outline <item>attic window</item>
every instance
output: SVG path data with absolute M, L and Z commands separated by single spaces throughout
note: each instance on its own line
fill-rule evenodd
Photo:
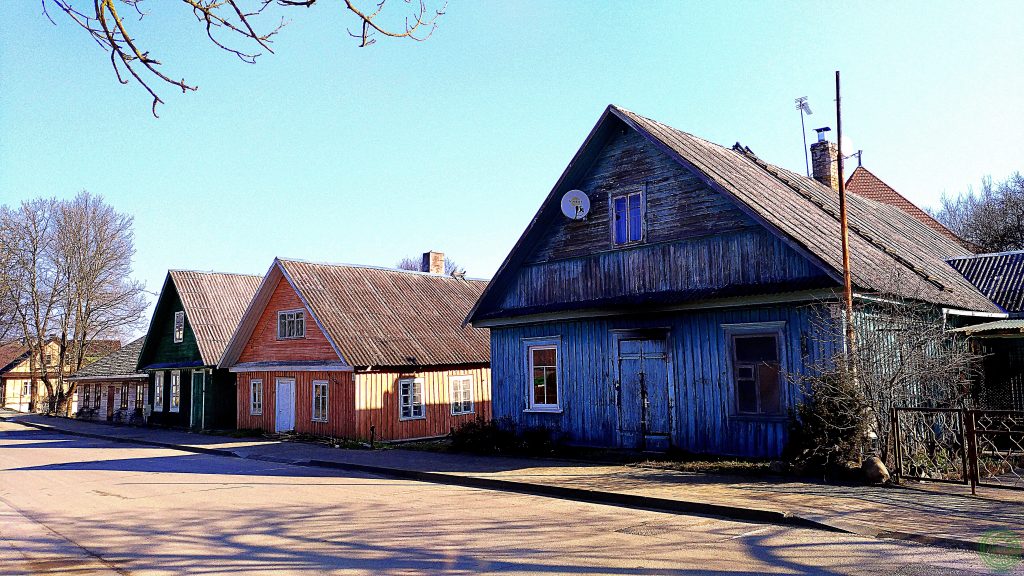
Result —
M 644 233 L 644 194 L 643 191 L 612 197 L 612 233 L 614 245 L 623 245 L 642 241 Z
M 305 336 L 304 317 L 304 311 L 300 310 L 292 310 L 290 311 L 282 311 L 278 313 L 278 339 L 302 338 Z
M 174 322 L 173 343 L 180 343 L 183 341 L 184 329 L 184 311 L 177 311 L 174 315 Z

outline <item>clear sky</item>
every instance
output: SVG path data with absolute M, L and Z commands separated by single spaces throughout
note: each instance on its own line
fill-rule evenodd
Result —
M 67 197 L 87 189 L 136 218 L 136 276 L 156 292 L 168 267 L 263 274 L 275 255 L 319 261 L 393 265 L 403 256 L 441 249 L 476 277 L 492 276 L 606 105 L 617 104 L 721 144 L 743 143 L 767 160 L 801 172 L 805 166 L 795 96 L 809 96 L 808 143 L 816 126 L 835 126 L 834 70 L 842 70 L 844 130 L 870 170 L 921 206 L 934 206 L 943 192 L 958 193 L 990 174 L 997 180 L 1024 168 L 1024 2 L 948 3 L 716 2 L 452 1 L 435 35 L 424 44 L 384 39 L 362 49 L 344 30 L 353 22 L 337 0 L 322 0 L 311 9 L 280 9 L 291 21 L 257 65 L 248 65 L 213 47 L 182 4 L 163 0 L 144 2 L 151 14 L 131 26 L 168 73 L 200 86 L 186 96 L 154 83 L 166 102 L 152 118 L 149 98 L 139 86 L 117 84 L 106 54 L 60 13 L 55 27 L 41 14 L 39 2 L 26 0 L 9 5 L 0 34 L 0 203 L 44 195 Z

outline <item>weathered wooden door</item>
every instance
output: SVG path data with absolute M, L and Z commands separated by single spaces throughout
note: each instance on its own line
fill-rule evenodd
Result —
M 190 426 L 195 429 L 205 429 L 204 413 L 205 400 L 205 371 L 201 370 L 194 370 L 191 374 L 191 397 Z
M 619 371 L 619 416 L 620 442 L 623 447 L 645 450 L 667 450 L 671 443 L 671 418 L 669 396 L 669 374 L 665 339 L 624 339 L 619 341 L 618 359 Z
M 276 378 L 275 401 L 275 432 L 285 432 L 294 430 L 295 426 L 295 380 L 288 378 Z

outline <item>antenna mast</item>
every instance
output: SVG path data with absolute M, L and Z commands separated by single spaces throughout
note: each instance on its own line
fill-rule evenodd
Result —
M 806 132 L 804 122 L 804 116 L 813 114 L 809 106 L 807 96 L 795 98 L 796 108 L 800 113 L 803 142 L 803 151 L 805 158 L 806 173 L 809 178 L 811 174 L 809 166 L 808 151 L 808 147 L 806 141 Z

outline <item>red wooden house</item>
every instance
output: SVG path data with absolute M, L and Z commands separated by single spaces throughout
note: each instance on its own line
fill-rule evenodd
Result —
M 463 326 L 462 321 L 487 283 L 442 274 L 440 270 L 421 272 L 275 259 L 226 349 L 220 366 L 238 374 L 238 427 L 280 432 L 291 431 L 326 436 L 396 440 L 438 436 L 477 416 L 490 418 L 489 336 L 486 330 Z M 437 252 L 423 261 L 443 262 Z

